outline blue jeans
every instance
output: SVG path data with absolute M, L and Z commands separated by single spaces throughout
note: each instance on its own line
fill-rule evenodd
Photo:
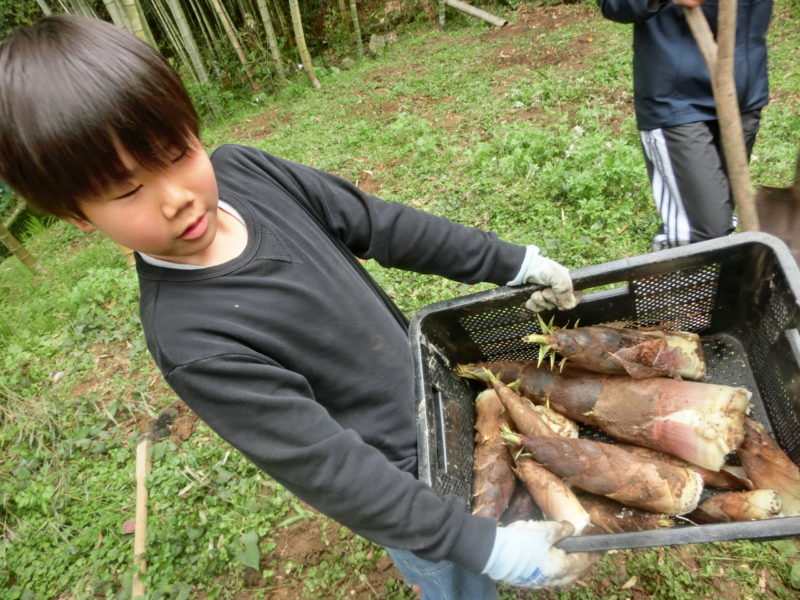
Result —
M 410 584 L 419 586 L 423 591 L 422 600 L 497 600 L 498 597 L 495 582 L 485 575 L 481 575 L 470 572 L 449 561 L 430 562 L 420 558 L 408 551 L 385 548 L 406 581 Z

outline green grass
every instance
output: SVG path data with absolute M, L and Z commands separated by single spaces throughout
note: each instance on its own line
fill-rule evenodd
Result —
M 273 97 L 264 97 L 205 127 L 204 140 L 210 149 L 223 142 L 247 143 L 368 185 L 381 197 L 494 231 L 509 241 L 538 244 L 551 257 L 574 268 L 644 253 L 656 225 L 630 102 L 630 28 L 601 20 L 592 3 L 545 8 L 550 25 L 511 35 L 456 16 L 444 31 L 411 26 L 379 58 L 359 61 L 353 69 L 320 71 L 323 89 L 315 92 L 298 78 Z M 116 246 L 60 223 L 25 240 L 46 271 L 34 277 L 12 257 L 0 263 L 0 508 L 3 526 L 0 550 L 0 599 L 128 598 L 131 572 L 132 538 L 121 530 L 134 511 L 133 465 L 135 440 L 145 422 L 175 400 L 154 369 L 139 333 L 136 278 Z M 153 598 L 234 598 L 241 589 L 255 585 L 254 597 L 264 597 L 290 583 L 311 598 L 345 598 L 354 584 L 377 598 L 411 598 L 407 588 L 395 580 L 370 591 L 383 551 L 314 515 L 201 425 L 183 444 L 163 440 L 154 445 L 147 584 Z M 645 597 L 663 599 L 713 597 L 723 583 L 728 597 L 791 598 L 800 586 L 797 545 L 790 541 L 775 544 L 742 542 L 614 553 L 605 557 L 586 585 L 536 595 L 505 589 L 503 597 L 578 600 Z M 772 104 L 766 109 L 752 167 L 755 183 L 786 186 L 792 178 L 800 128 L 796 107 L 800 94 L 800 31 L 795 0 L 778 0 L 771 36 Z M 367 267 L 409 315 L 425 305 L 488 287 L 463 285 L 433 277 L 394 272 L 370 263 Z M 328 552 L 323 562 L 279 561 L 277 543 L 298 521 L 319 527 Z

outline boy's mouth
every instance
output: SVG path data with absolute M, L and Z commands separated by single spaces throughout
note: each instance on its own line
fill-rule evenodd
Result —
M 179 237 L 185 240 L 192 240 L 201 237 L 206 232 L 208 225 L 208 219 L 207 215 L 203 215 L 185 229 Z

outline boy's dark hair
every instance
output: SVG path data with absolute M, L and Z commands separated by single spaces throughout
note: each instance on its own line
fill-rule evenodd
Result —
M 177 73 L 159 53 L 132 35 L 104 21 L 71 15 L 53 15 L 16 32 L 0 45 L 0 177 L 39 211 L 62 217 L 83 217 L 76 200 L 106 194 L 110 187 L 125 180 L 128 173 L 118 156 L 117 148 L 121 146 L 142 166 L 149 169 L 163 169 L 178 151 L 183 151 L 199 129 L 197 113 Z

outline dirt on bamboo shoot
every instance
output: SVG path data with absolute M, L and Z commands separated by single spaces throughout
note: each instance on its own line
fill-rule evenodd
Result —
M 741 468 L 733 465 L 726 464 L 718 471 L 713 471 L 696 465 L 670 454 L 649 448 L 627 444 L 616 444 L 622 448 L 640 456 L 689 468 L 699 473 L 703 478 L 705 487 L 709 486 L 728 491 L 744 491 L 753 489 L 753 484 L 745 475 Z
M 582 493 L 576 496 L 588 514 L 592 525 L 584 531 L 584 534 L 617 533 L 636 531 L 644 531 L 670 527 L 674 525 L 674 520 L 667 515 L 654 513 L 626 506 L 608 498 L 591 494 Z

